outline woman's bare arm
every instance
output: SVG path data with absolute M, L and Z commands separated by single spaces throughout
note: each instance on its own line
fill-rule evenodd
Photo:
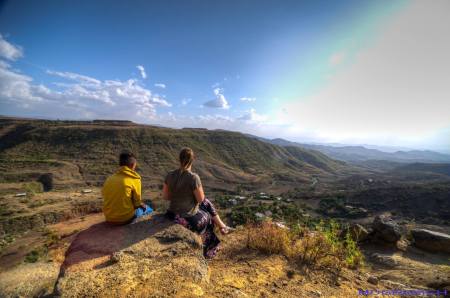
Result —
M 201 185 L 194 190 L 194 194 L 196 198 L 196 199 L 199 204 L 202 203 L 205 197 L 203 189 Z
M 168 186 L 165 182 L 163 185 L 163 199 L 166 200 L 170 200 L 170 194 Z

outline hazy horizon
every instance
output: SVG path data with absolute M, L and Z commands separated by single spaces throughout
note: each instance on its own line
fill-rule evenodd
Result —
M 0 8 L 0 114 L 7 116 L 78 120 L 115 119 L 177 128 L 192 127 L 238 131 L 268 138 L 281 138 L 297 142 L 379 146 L 428 150 L 450 153 L 450 58 L 450 34 L 449 1 L 344 1 L 334 2 L 310 1 L 226 1 L 132 1 L 125 3 L 117 1 L 82 1 L 75 3 L 59 1 L 19 1 L 3 1 Z
M 255 137 L 264 138 L 268 140 L 281 139 L 292 142 L 296 142 L 300 144 L 321 145 L 331 146 L 335 147 L 354 146 L 360 146 L 364 147 L 368 149 L 375 149 L 383 152 L 392 153 L 400 151 L 412 151 L 416 150 L 423 151 L 431 151 L 439 153 L 444 154 L 450 155 L 450 150 L 434 150 L 426 148 L 414 148 L 408 147 L 383 145 L 360 143 L 341 143 L 337 142 L 333 143 L 329 142 L 321 142 L 312 140 L 298 139 L 296 140 L 287 138 L 283 138 L 275 136 L 265 136 L 248 133 L 238 130 L 226 130 L 229 131 L 238 132 L 254 136 Z M 23 117 L 15 115 L 1 115 L 0 113 L 0 117 L 6 117 L 38 120 L 61 121 L 80 121 L 80 122 L 97 120 L 102 121 L 131 121 L 136 124 L 140 125 L 144 125 L 155 126 L 163 128 L 182 129 L 209 129 L 206 127 L 187 126 L 185 127 L 172 127 L 163 125 L 156 123 L 151 124 L 145 123 L 135 122 L 131 120 L 125 119 L 97 118 L 87 119 L 65 118 L 61 118 L 41 117 L 37 116 L 31 117 Z M 211 130 L 223 130 L 225 129 L 219 128 Z

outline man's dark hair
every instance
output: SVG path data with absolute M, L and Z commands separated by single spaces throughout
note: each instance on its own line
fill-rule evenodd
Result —
M 136 157 L 131 151 L 125 150 L 123 151 L 122 151 L 119 157 L 119 165 L 122 166 L 129 166 L 133 165 L 136 161 Z

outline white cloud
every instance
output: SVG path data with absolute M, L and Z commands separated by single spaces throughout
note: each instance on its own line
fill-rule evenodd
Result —
M 255 109 L 251 108 L 253 109 L 251 109 L 238 118 L 238 120 L 241 120 L 253 123 L 262 123 L 266 121 L 267 121 L 268 117 L 264 115 L 259 115 L 261 114 L 256 113 Z
M 20 73 L 12 68 L 9 64 L 5 62 L 0 60 L 0 99 L 7 99 L 12 102 L 18 104 L 23 107 L 28 107 L 30 103 L 43 100 L 35 91 L 39 89 L 39 86 L 33 86 L 31 83 L 33 78 Z
M 23 51 L 21 47 L 12 44 L 4 39 L 2 35 L 0 33 L 0 57 L 13 61 L 14 61 L 23 56 Z
M 162 124 L 167 126 L 180 128 L 183 127 L 201 127 L 211 129 L 222 129 L 252 133 L 260 135 L 262 131 L 269 132 L 269 133 L 279 131 L 281 126 L 267 123 L 267 117 L 262 115 L 257 114 L 255 110 L 251 109 L 239 117 L 232 117 L 227 115 L 215 114 L 204 114 L 195 116 L 191 116 L 167 114 L 168 115 L 163 114 L 158 116 L 154 119 L 155 123 Z
M 192 101 L 192 99 L 190 98 L 183 98 L 181 102 L 181 103 L 182 106 L 186 106 L 188 103 Z
M 60 77 L 71 80 L 77 81 L 83 83 L 87 83 L 91 84 L 100 85 L 101 83 L 102 82 L 98 80 L 87 76 L 81 75 L 75 73 L 67 72 L 62 72 L 47 70 L 46 72 L 51 75 L 59 76 Z
M 170 107 L 173 105 L 169 103 L 163 98 L 158 95 L 156 95 L 152 97 L 153 103 L 154 103 L 160 106 L 165 107 Z
M 157 107 L 168 107 L 172 105 L 165 99 L 157 95 L 153 95 L 151 91 L 140 85 L 137 80 L 131 79 L 123 81 L 115 80 L 100 80 L 84 75 L 71 72 L 63 72 L 48 70 L 46 74 L 63 79 L 63 82 L 55 82 L 56 89 L 43 85 L 38 85 L 33 82 L 33 78 L 21 73 L 5 61 L 0 60 L 0 106 L 2 111 L 11 110 L 22 112 L 26 108 L 42 116 L 75 118 L 84 117 L 95 118 L 93 117 L 124 119 L 143 121 L 155 116 Z M 8 58 L 20 56 L 9 54 Z
M 200 115 L 195 117 L 201 124 L 201 122 L 206 123 L 214 122 L 218 123 L 223 122 L 234 122 L 234 120 L 232 117 L 221 115 Z
M 148 78 L 147 77 L 147 76 L 144 66 L 140 65 L 135 66 L 137 67 L 137 68 L 140 72 L 141 77 L 144 79 Z
M 254 97 L 243 97 L 239 99 L 242 101 L 251 102 L 257 101 L 256 100 L 256 98 Z
M 158 83 L 154 84 L 154 86 L 160 88 L 165 89 L 166 87 L 166 85 L 162 83 Z
M 216 88 L 213 90 L 215 97 L 216 95 L 216 99 L 211 100 L 204 103 L 204 106 L 212 108 L 214 108 L 229 109 L 230 107 L 224 95 L 223 94 L 223 89 L 221 88 Z
M 108 108 L 103 107 L 104 112 L 109 112 L 111 117 L 115 114 L 121 114 L 126 110 L 120 110 L 127 106 L 130 111 L 135 111 L 136 115 L 155 115 L 155 107 L 169 107 L 172 105 L 158 95 L 153 96 L 150 90 L 143 87 L 135 80 L 131 79 L 124 81 L 111 80 L 101 81 L 82 75 L 72 73 L 66 76 L 61 76 L 59 72 L 48 72 L 48 73 L 57 75 L 71 81 L 75 82 L 62 85 L 64 87 L 62 91 L 53 91 L 47 88 L 46 92 L 39 94 L 44 98 L 66 102 L 76 100 L 81 103 L 86 103 L 88 107 L 92 107 L 94 102 L 102 103 L 111 107 Z M 128 117 L 132 117 L 131 113 Z
M 216 96 L 222 93 L 223 93 L 224 90 L 221 88 L 215 88 L 214 87 L 213 92 Z
M 216 129 L 221 129 L 246 133 L 272 138 L 279 137 L 287 137 L 290 129 L 289 125 L 269 123 L 269 122 L 265 121 L 266 117 L 258 114 L 254 111 L 250 111 L 239 117 L 231 117 L 226 115 L 214 114 L 207 114 L 195 116 L 160 114 L 149 121 L 152 123 L 177 128 L 187 127 L 206 128 L 211 130 Z
M 235 130 L 238 120 L 229 116 L 216 114 L 214 115 L 207 114 L 194 116 L 179 115 L 169 114 L 160 114 L 150 121 L 156 124 L 161 124 L 165 126 L 178 128 L 187 127 L 192 127 L 214 129 L 222 129 Z

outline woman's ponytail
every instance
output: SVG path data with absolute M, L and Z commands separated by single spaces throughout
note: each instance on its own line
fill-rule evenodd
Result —
M 187 147 L 181 150 L 179 156 L 180 165 L 180 169 L 183 171 L 186 171 L 192 164 L 194 160 L 194 153 L 192 149 Z

